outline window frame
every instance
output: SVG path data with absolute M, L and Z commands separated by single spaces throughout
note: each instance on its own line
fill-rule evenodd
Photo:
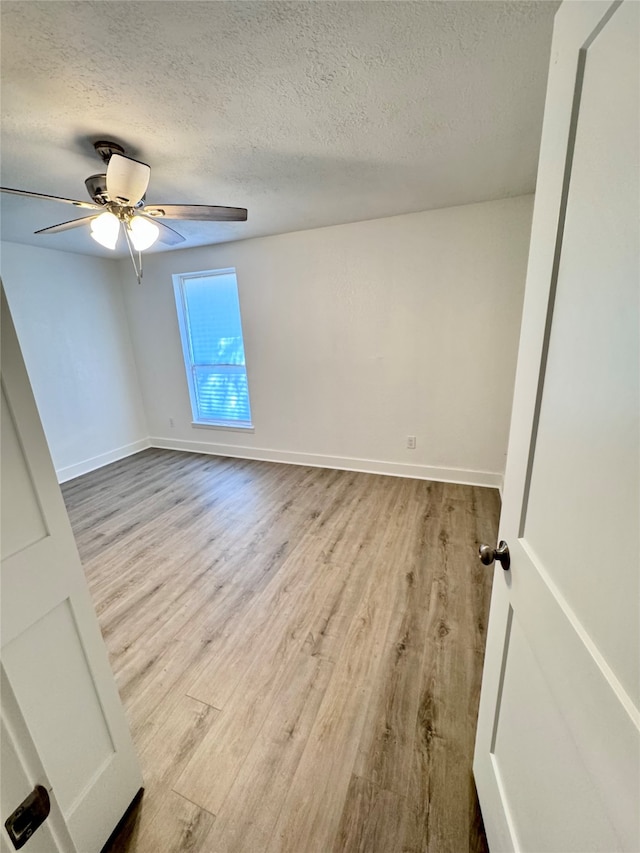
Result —
M 177 273 L 172 275 L 176 305 L 176 311 L 181 342 L 182 352 L 192 413 L 192 427 L 234 430 L 246 432 L 254 432 L 246 357 L 244 346 L 244 333 L 237 278 L 236 267 L 219 269 L 199 271 L 188 273 Z M 196 364 L 194 360 L 184 283 L 192 279 L 217 277 L 231 274 L 235 277 L 245 362 L 244 369 L 247 380 L 247 398 L 250 420 L 228 420 L 221 418 L 206 419 L 199 416 L 198 399 L 195 383 L 195 372 L 198 367 L 209 366 L 218 368 L 227 366 L 237 371 L 239 365 L 228 365 L 221 363 L 206 365 Z

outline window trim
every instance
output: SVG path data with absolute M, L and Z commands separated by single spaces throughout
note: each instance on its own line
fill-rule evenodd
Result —
M 184 283 L 190 279 L 205 278 L 234 274 L 237 288 L 237 275 L 235 266 L 221 269 L 198 271 L 190 273 L 177 273 L 172 275 L 176 305 L 176 311 L 181 342 L 182 352 L 192 413 L 192 427 L 198 427 L 249 432 L 254 432 L 254 426 L 253 421 L 235 421 L 220 419 L 204 419 L 198 417 L 198 402 L 195 388 L 194 373 L 197 367 L 203 366 L 194 363 L 188 313 L 184 289 Z M 245 370 L 248 386 L 248 376 L 245 351 Z M 242 314 L 240 308 L 240 321 L 242 329 Z M 251 404 L 249 398 L 249 408 L 251 413 Z M 244 329 L 243 331 L 243 349 L 244 347 Z M 228 365 L 234 367 L 237 365 Z

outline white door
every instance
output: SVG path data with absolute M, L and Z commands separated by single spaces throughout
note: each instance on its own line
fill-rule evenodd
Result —
M 3 291 L 1 310 L 1 418 L 2 509 L 1 637 L 3 746 L 2 789 L 2 849 L 13 849 L 3 824 L 20 802 L 8 802 L 8 797 L 40 784 L 49 790 L 52 801 L 52 818 L 29 840 L 23 850 L 75 850 L 79 853 L 98 853 L 143 782 L 97 621 Z
M 640 851 L 640 577 L 639 233 L 639 61 L 640 5 L 632 0 L 613 2 L 564 2 L 556 16 L 541 151 L 500 533 L 510 549 L 511 567 L 507 572 L 496 562 L 474 765 L 474 771 L 491 852 L 519 850 L 533 852 Z

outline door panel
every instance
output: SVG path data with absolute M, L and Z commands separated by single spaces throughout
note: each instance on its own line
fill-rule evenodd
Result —
M 98 853 L 142 784 L 121 702 L 119 698 L 63 502 L 9 312 L 2 293 L 2 434 L 1 446 L 3 481 L 2 538 L 6 544 L 1 565 L 1 638 L 2 674 L 15 701 L 14 717 L 24 731 L 18 746 L 27 738 L 37 756 L 39 769 L 29 777 L 30 790 L 37 783 L 44 784 L 55 798 L 65 828 L 80 853 Z
M 1 418 L 0 431 L 5 450 L 1 483 L 2 491 L 1 498 L 5 522 L 1 544 L 2 560 L 47 537 L 47 532 L 35 491 L 18 438 L 15 425 L 5 398 L 4 388 L 1 388 Z
M 25 799 L 36 785 L 42 785 L 49 791 L 51 812 L 45 822 L 37 829 L 23 849 L 28 853 L 80 853 L 73 843 L 56 797 L 19 710 L 15 697 L 2 668 L 0 671 L 1 733 L 0 732 L 2 780 L 0 787 L 0 812 L 4 818 L 0 827 L 1 853 L 10 853 L 14 848 L 4 827 L 4 821 Z
M 638 851 L 639 741 L 633 711 L 621 696 L 606 665 L 550 581 L 540 570 L 523 579 L 516 577 L 517 565 L 537 564 L 535 555 L 515 553 L 510 596 L 514 612 L 507 626 L 501 660 L 502 680 L 491 716 L 491 740 L 487 750 L 492 772 L 502 790 L 500 800 L 511 824 L 512 843 L 495 843 L 488 831 L 491 852 L 514 849 L 535 853 L 546 848 L 558 853 L 593 849 L 608 853 L 619 850 Z M 520 777 L 503 773 L 504 749 L 498 753 L 498 747 L 512 741 L 514 729 L 522 740 L 522 755 L 526 752 L 531 761 L 518 764 Z M 516 671 L 520 681 L 544 685 L 536 701 L 523 694 L 515 711 L 510 701 Z M 568 755 L 558 751 L 553 732 L 564 731 L 571 741 L 571 752 L 576 762 L 574 767 L 563 766 Z M 574 842 L 550 840 L 555 813 Z M 536 809 L 542 783 L 548 790 L 544 793 L 555 806 L 550 814 Z M 474 766 L 484 818 L 488 818 L 477 768 L 481 759 L 477 752 Z M 595 815 L 607 814 L 599 834 L 592 825 Z M 583 778 L 582 785 L 565 785 L 562 781 L 577 774 Z M 595 809 L 592 797 L 586 798 L 583 791 L 596 790 L 600 805 Z M 518 822 L 518 816 L 527 811 L 532 826 Z M 610 828 L 615 827 L 616 841 L 612 844 Z M 479 727 L 477 751 L 483 736 Z M 506 766 L 513 768 L 513 754 Z M 495 579 L 504 586 L 504 577 Z
M 73 813 L 78 799 L 90 785 L 97 768 L 101 768 L 114 757 L 115 750 L 97 694 L 68 599 L 66 599 L 3 649 L 3 664 L 14 691 L 23 716 L 43 762 L 51 776 L 56 779 L 56 791 L 59 803 L 65 813 Z M 42 702 L 42 695 L 47 695 L 47 703 Z M 69 703 L 69 696 L 75 697 L 73 703 Z M 57 736 L 51 737 L 52 730 Z
M 2 793 L 0 798 L 3 820 L 3 825 L 0 850 L 4 853 L 10 853 L 14 851 L 14 847 L 5 834 L 4 821 L 29 794 L 33 788 L 15 750 L 4 720 L 0 724 L 0 755 L 3 778 Z M 24 848 L 25 853 L 55 853 L 60 849 L 57 844 L 49 825 L 46 821 L 33 835 Z M 5 786 L 4 782 L 5 778 L 12 781 L 9 785 Z
M 640 599 L 640 562 L 637 533 L 640 516 L 638 424 L 640 389 L 638 250 L 638 130 L 640 124 L 638 87 L 619 83 L 639 79 L 637 8 L 630 2 L 619 8 L 588 50 L 576 136 L 564 233 L 530 491 L 522 537 L 535 552 L 634 701 L 640 707 L 640 625 L 637 606 Z
M 571 734 L 570 726 L 559 711 L 559 707 L 547 683 L 544 672 L 527 641 L 526 634 L 516 617 L 512 623 L 495 741 L 492 752 L 497 770 L 509 795 L 508 804 L 523 847 L 545 853 L 584 853 L 601 850 L 615 850 L 617 842 L 616 834 Z M 574 792 L 584 806 L 584 818 L 577 833 L 566 819 L 563 801 L 556 796 L 555 786 Z M 541 748 L 555 757 L 550 781 L 548 768 L 538 760 Z M 544 815 L 545 831 L 542 845 L 537 839 L 539 816 Z M 521 785 L 522 767 L 527 767 L 527 785 Z
M 474 764 L 474 772 L 492 853 L 500 851 L 639 851 L 640 847 L 640 635 L 640 391 L 640 265 L 639 132 L 640 74 L 637 36 L 640 26 L 639 3 L 564 3 L 556 17 L 536 197 L 500 531 L 511 551 L 511 571 L 495 570 Z

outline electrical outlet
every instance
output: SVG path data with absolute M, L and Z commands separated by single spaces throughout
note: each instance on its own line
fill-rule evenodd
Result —
M 407 436 L 406 446 L 407 448 L 412 450 L 416 448 L 416 436 Z
M 175 426 L 174 418 L 170 416 L 169 420 L 169 424 L 170 428 L 174 428 Z

